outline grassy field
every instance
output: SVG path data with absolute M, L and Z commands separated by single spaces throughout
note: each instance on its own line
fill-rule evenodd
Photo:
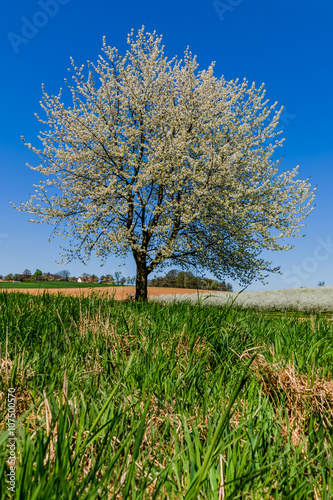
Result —
M 0 489 L 2 498 L 45 500 L 80 499 L 328 499 L 333 497 L 333 324 L 318 316 L 305 320 L 234 308 L 195 305 L 184 302 L 164 305 L 157 303 L 123 303 L 96 297 L 82 298 L 44 295 L 14 294 L 0 294 L 1 386 Z M 7 394 L 15 387 L 16 399 L 16 492 L 12 497 L 8 490 L 8 415 Z
M 116 286 L 118 285 L 113 285 L 94 283 L 74 282 L 59 281 L 55 282 L 0 282 L 0 290 L 9 288 L 18 289 L 37 288 L 42 289 L 75 288 L 90 288 L 95 287 L 99 288 L 104 287 Z

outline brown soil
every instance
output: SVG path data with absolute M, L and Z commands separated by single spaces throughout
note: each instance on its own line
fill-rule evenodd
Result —
M 113 297 L 117 300 L 126 300 L 130 294 L 135 295 L 135 286 L 113 287 L 108 287 L 76 288 L 68 288 L 36 289 L 16 288 L 3 289 L 0 291 L 29 293 L 35 295 L 43 294 L 45 292 L 51 294 L 60 294 L 76 296 L 83 296 L 85 297 L 92 294 L 92 293 L 105 296 Z M 148 287 L 148 296 L 172 295 L 181 294 L 191 294 L 198 293 L 196 289 L 175 288 L 153 287 Z M 199 293 L 209 293 L 209 291 L 199 289 Z

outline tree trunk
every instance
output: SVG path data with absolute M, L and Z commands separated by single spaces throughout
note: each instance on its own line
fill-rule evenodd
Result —
M 147 301 L 148 294 L 147 293 L 148 279 L 147 281 L 148 273 L 148 272 L 146 264 L 143 260 L 143 259 L 138 258 L 136 262 L 137 266 L 136 281 L 136 291 L 135 300 L 138 301 Z

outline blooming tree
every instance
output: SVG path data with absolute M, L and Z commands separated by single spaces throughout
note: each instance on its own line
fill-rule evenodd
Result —
M 282 109 L 276 110 L 277 102 L 269 106 L 264 87 L 214 76 L 214 63 L 206 70 L 199 71 L 196 59 L 187 49 L 182 60 L 165 56 L 161 37 L 142 28 L 135 37 L 133 32 L 128 37 L 129 48 L 124 56 L 104 42 L 101 56 L 96 64 L 88 62 L 87 70 L 72 63 L 72 83 L 66 82 L 71 101 L 64 101 L 61 89 L 58 95 L 48 95 L 43 85 L 43 100 L 41 104 L 47 118 L 37 118 L 47 127 L 39 136 L 43 147 L 37 148 L 24 143 L 40 157 L 40 165 L 31 168 L 46 176 L 28 202 L 16 207 L 34 215 L 33 222 L 45 222 L 55 225 L 54 234 L 71 238 L 71 243 L 62 255 L 66 262 L 78 257 L 85 262 L 93 250 L 104 262 L 109 255 L 124 256 L 131 252 L 136 262 L 136 300 L 147 299 L 147 276 L 155 269 L 171 263 L 185 268 L 192 265 L 211 271 L 217 278 L 230 277 L 246 283 L 278 270 L 261 257 L 262 250 L 286 250 L 293 247 L 282 243 L 284 238 L 299 235 L 303 220 L 312 209 L 314 194 L 308 181 L 298 179 L 298 166 L 289 172 L 278 173 L 279 160 L 272 159 L 275 150 L 283 144 L 276 131 Z

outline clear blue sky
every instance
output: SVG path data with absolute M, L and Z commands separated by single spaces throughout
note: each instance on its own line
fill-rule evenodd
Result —
M 319 280 L 333 286 L 333 234 L 332 219 L 333 197 L 333 156 L 332 133 L 333 102 L 332 93 L 333 69 L 333 2 L 329 0 L 230 0 L 220 1 L 217 9 L 212 1 L 197 0 L 158 2 L 150 0 L 115 2 L 108 0 L 19 0 L 12 2 L 4 2 L 1 8 L 1 40 L 2 70 L 0 99 L 1 113 L 0 158 L 1 179 L 0 204 L 0 274 L 21 272 L 25 269 L 55 272 L 65 268 L 77 276 L 85 272 L 101 275 L 120 270 L 124 276 L 135 274 L 133 259 L 117 262 L 112 255 L 103 268 L 95 257 L 87 267 L 78 262 L 58 266 L 60 239 L 49 240 L 53 226 L 29 224 L 27 214 L 15 211 L 9 204 L 9 200 L 17 204 L 28 200 L 40 175 L 27 168 L 25 162 L 36 163 L 36 157 L 25 148 L 20 139 L 22 134 L 32 144 L 38 145 L 37 136 L 40 126 L 33 114 L 39 111 L 42 81 L 49 93 L 57 93 L 67 75 L 71 55 L 78 65 L 98 58 L 104 34 L 108 44 L 125 51 L 128 32 L 145 24 L 147 30 L 163 34 L 167 55 L 181 57 L 187 46 L 196 54 L 201 68 L 207 67 L 211 61 L 216 61 L 216 76 L 223 74 L 227 79 L 242 78 L 266 84 L 268 98 L 286 106 L 282 125 L 287 139 L 281 153 L 285 156 L 280 169 L 287 170 L 300 163 L 300 177 L 310 177 L 312 185 L 318 185 L 316 207 L 306 222 L 306 238 L 294 239 L 295 248 L 287 252 L 271 253 L 272 264 L 281 266 L 284 276 L 271 275 L 265 288 L 270 289 L 317 285 Z M 253 283 L 249 289 L 264 289 L 260 283 Z

